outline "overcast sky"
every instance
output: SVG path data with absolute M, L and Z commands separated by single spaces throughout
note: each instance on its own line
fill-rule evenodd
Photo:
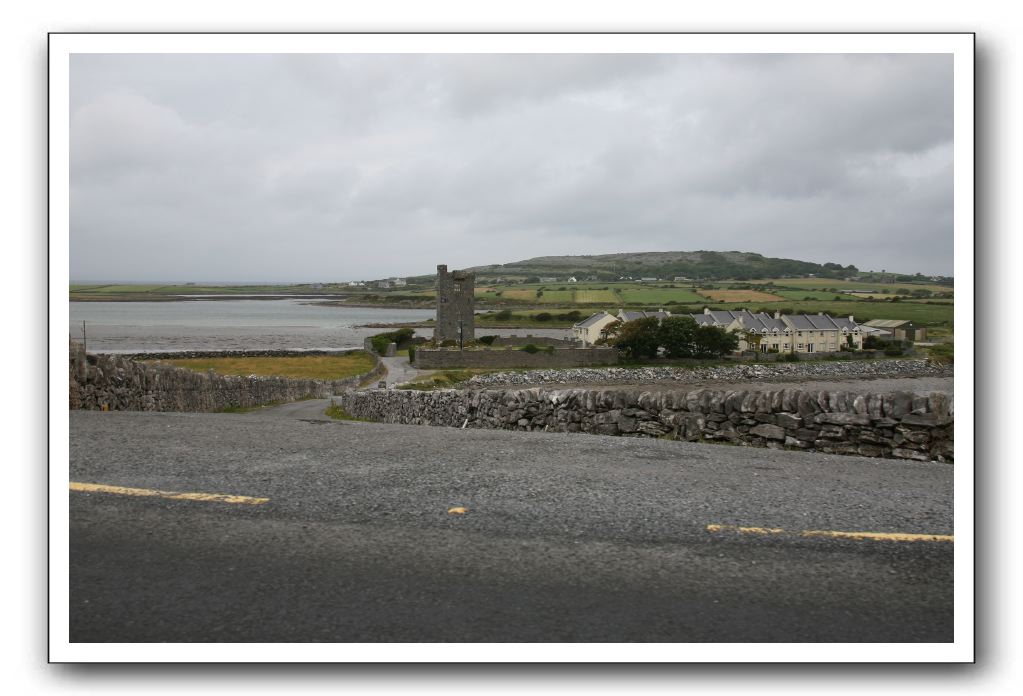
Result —
M 754 251 L 764 255 L 951 276 L 953 265 L 953 88 L 951 55 L 82 55 L 71 60 L 71 279 L 81 280 L 244 281 L 337 281 L 430 273 L 439 262 L 457 268 L 549 255 L 704 249 Z

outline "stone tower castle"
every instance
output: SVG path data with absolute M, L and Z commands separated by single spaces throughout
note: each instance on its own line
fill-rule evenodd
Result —
M 437 265 L 437 308 L 434 340 L 439 341 L 450 340 L 466 342 L 474 340 L 474 294 L 475 274 L 464 271 L 453 271 L 449 273 L 446 265 Z

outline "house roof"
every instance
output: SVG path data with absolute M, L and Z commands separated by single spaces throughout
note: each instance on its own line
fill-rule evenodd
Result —
M 907 320 L 891 319 L 874 319 L 864 323 L 865 326 L 888 329 L 893 328 L 899 328 L 905 325 L 911 324 L 911 321 Z
M 667 312 L 663 311 L 651 312 L 639 310 L 633 311 L 620 310 L 619 317 L 626 322 L 638 319 L 647 318 L 654 318 L 663 319 L 671 315 Z
M 703 315 L 695 314 L 691 315 L 698 323 L 703 324 L 710 323 L 716 325 L 726 326 L 736 319 L 744 313 L 750 314 L 744 310 L 739 311 L 723 310 L 715 310 L 705 309 Z M 711 318 L 708 323 L 706 317 Z M 702 321 L 699 317 L 705 317 Z
M 728 311 L 705 310 L 702 314 L 689 314 L 700 325 L 728 326 L 736 319 L 744 329 L 753 331 L 782 332 L 788 330 L 790 325 L 797 330 L 841 330 L 854 331 L 859 325 L 848 317 L 832 317 L 826 314 L 808 315 L 783 315 L 779 318 L 766 312 L 752 313 L 746 310 Z
M 575 327 L 582 328 L 588 328 L 594 325 L 602 319 L 607 317 L 615 318 L 606 311 L 602 311 L 594 314 L 582 321 L 574 325 Z
M 748 312 L 742 312 L 737 318 L 741 325 L 748 330 L 765 331 L 769 332 L 774 331 L 784 332 L 789 327 L 780 319 L 776 319 L 773 315 L 766 313 L 759 313 L 755 314 Z
M 834 318 L 826 314 L 800 314 L 798 315 L 785 315 L 785 317 L 792 325 L 797 330 L 854 330 L 859 326 L 847 317 Z

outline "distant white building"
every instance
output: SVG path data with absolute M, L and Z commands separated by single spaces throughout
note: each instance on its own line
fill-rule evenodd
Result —
M 382 281 L 378 281 L 377 287 L 383 289 L 387 289 L 391 287 L 391 282 L 386 280 Z
M 540 277 L 539 280 L 542 283 L 553 283 L 557 282 L 557 278 L 555 277 Z
M 361 281 L 350 281 L 348 284 L 349 287 L 361 287 L 365 286 L 365 283 Z
M 394 278 L 390 280 L 394 287 L 405 287 L 407 284 L 406 279 L 402 278 Z
M 569 277 L 567 280 L 568 283 L 576 283 L 578 282 L 576 278 L 574 277 Z

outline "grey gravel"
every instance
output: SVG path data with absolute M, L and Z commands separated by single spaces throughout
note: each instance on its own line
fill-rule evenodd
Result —
M 557 369 L 491 373 L 474 376 L 467 381 L 467 386 L 503 386 L 551 384 L 569 384 L 573 385 L 600 384 L 693 383 L 707 381 L 740 382 L 751 384 L 761 381 L 774 383 L 780 380 L 799 382 L 814 380 L 937 377 L 953 377 L 953 366 L 919 359 L 894 360 L 818 361 L 805 361 L 797 363 L 762 364 L 691 368 L 679 367 L 648 367 L 636 368 L 618 367 Z

